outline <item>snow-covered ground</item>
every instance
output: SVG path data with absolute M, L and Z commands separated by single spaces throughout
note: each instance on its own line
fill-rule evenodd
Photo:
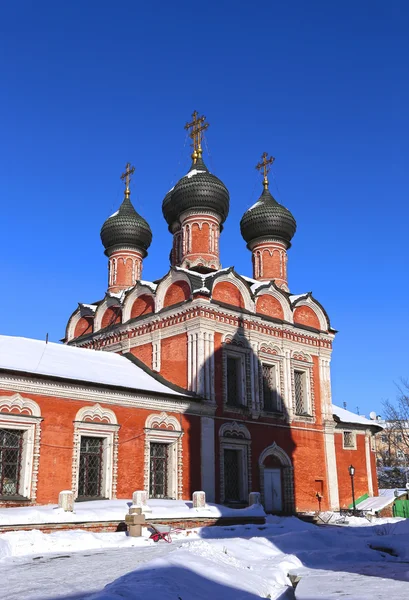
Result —
M 62 523 L 66 522 L 73 523 L 115 521 L 123 521 L 132 503 L 132 500 L 102 500 L 100 501 L 78 502 L 74 504 L 74 512 L 65 512 L 56 505 L 47 505 L 31 507 L 4 508 L 0 509 L 0 525 L 16 525 Z M 206 507 L 199 509 L 193 508 L 192 502 L 180 500 L 159 500 L 149 499 L 149 506 L 151 510 L 148 517 L 153 519 L 180 518 L 217 518 L 221 516 L 228 517 L 266 517 L 262 505 L 254 505 L 241 509 L 232 509 L 222 505 L 212 504 L 206 504 Z
M 60 598 L 67 600 L 253 600 L 257 598 L 312 600 L 324 599 L 377 600 L 389 597 L 409 598 L 409 520 L 378 520 L 371 524 L 364 519 L 352 518 L 348 525 L 318 527 L 293 518 L 268 517 L 267 525 L 247 525 L 193 529 L 174 535 L 172 544 L 156 543 L 146 538 L 132 539 L 121 533 L 92 533 L 80 531 L 61 531 L 46 535 L 38 531 L 12 532 L 0 535 L 0 598 L 10 600 L 48 600 Z M 289 575 L 301 577 L 294 594 Z

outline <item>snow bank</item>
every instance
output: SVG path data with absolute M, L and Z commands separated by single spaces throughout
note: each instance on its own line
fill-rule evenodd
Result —
M 92 522 L 109 521 L 123 521 L 133 501 L 129 500 L 101 500 L 75 503 L 73 513 L 64 511 L 55 505 L 31 507 L 6 508 L 0 509 L 0 525 L 16 525 L 35 524 Z M 234 509 L 215 504 L 207 504 L 205 508 L 199 509 L 194 509 L 191 501 L 175 500 L 149 500 L 148 504 L 152 509 L 152 513 L 147 517 L 154 519 L 205 518 L 232 517 L 266 517 L 262 505 L 255 505 L 242 509 Z

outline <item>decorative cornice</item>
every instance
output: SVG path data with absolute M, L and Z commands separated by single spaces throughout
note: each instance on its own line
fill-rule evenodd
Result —
M 204 415 L 213 415 L 215 409 L 210 405 L 183 399 L 177 400 L 173 398 L 162 398 L 154 395 L 122 392 L 106 388 L 102 389 L 91 386 L 87 387 L 83 385 L 70 384 L 52 381 L 45 379 L 25 377 L 16 375 L 5 375 L 0 373 L 0 389 L 30 394 L 35 394 L 67 399 L 87 401 L 145 409 L 182 413 Z

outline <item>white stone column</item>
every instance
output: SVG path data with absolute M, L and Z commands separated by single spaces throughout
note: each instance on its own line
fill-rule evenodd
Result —
M 321 407 L 323 418 L 323 420 L 330 419 L 332 418 L 332 397 L 331 392 L 330 369 L 330 360 L 329 356 L 320 356 L 319 359 L 320 390 L 321 392 Z
M 371 450 L 370 441 L 371 433 L 367 431 L 365 435 L 365 450 L 366 464 L 367 474 L 368 488 L 368 492 L 369 496 L 373 497 L 373 482 L 372 478 L 371 459 Z
M 335 429 L 335 423 L 330 421 L 324 421 L 324 442 L 327 477 L 327 482 L 329 497 L 329 506 L 330 510 L 339 510 L 339 495 L 336 458 L 334 433 Z
M 293 414 L 292 388 L 291 381 L 292 381 L 291 374 L 291 353 L 290 349 L 285 348 L 284 351 L 283 370 L 284 368 L 284 399 L 285 407 L 287 411 L 288 415 L 290 421 L 292 421 L 294 415 Z
M 252 405 L 252 409 L 257 411 L 261 410 L 259 392 L 259 371 L 258 348 L 258 342 L 251 342 L 251 385 Z
M 203 416 L 201 419 L 201 484 L 202 490 L 206 493 L 206 497 L 209 502 L 215 502 L 215 426 L 213 418 Z

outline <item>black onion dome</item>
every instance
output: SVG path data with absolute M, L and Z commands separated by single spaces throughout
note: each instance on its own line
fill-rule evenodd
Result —
M 229 210 L 229 193 L 223 182 L 214 175 L 210 173 L 201 157 L 199 157 L 195 163 L 193 163 L 189 171 L 166 195 L 163 201 L 162 208 L 163 214 L 169 226 L 171 226 L 185 210 L 210 210 L 217 213 L 221 218 L 221 223 L 223 223 L 227 217 Z
M 295 233 L 296 229 L 296 222 L 291 212 L 275 200 L 268 188 L 265 188 L 258 201 L 244 213 L 240 223 L 241 233 L 247 244 L 259 238 L 276 238 L 284 240 L 289 245 L 291 245 L 291 240 Z
M 118 211 L 108 218 L 103 225 L 100 233 L 102 242 L 105 248 L 106 254 L 116 248 L 123 247 L 134 248 L 146 252 L 152 241 L 152 233 L 149 225 L 145 219 L 137 213 L 129 198 L 129 194 L 125 193 L 125 197 Z

